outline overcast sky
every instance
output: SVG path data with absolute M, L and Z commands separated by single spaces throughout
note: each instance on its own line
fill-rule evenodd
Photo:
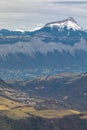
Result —
M 5 28 L 13 30 L 19 29 L 24 30 L 31 30 L 35 28 L 37 28 L 43 26 L 47 23 L 52 21 L 56 21 L 65 19 L 69 17 L 73 17 L 78 23 L 81 26 L 87 29 L 87 0 L 52 0 L 0 0 L 0 28 Z

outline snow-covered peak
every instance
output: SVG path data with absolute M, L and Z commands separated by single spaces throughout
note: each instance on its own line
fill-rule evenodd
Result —
M 82 29 L 72 17 L 67 18 L 66 20 L 53 22 L 46 24 L 45 27 L 52 27 L 50 28 L 56 27 L 62 29 L 66 27 L 67 29 L 80 30 Z

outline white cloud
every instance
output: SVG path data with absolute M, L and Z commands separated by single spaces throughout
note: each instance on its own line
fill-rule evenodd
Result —
M 39 52 L 45 55 L 49 52 L 54 52 L 56 50 L 61 53 L 63 53 L 63 51 L 70 53 L 73 57 L 74 56 L 76 51 L 78 51 L 82 50 L 87 52 L 87 42 L 83 39 L 79 40 L 81 41 L 77 43 L 72 46 L 71 45 L 67 45 L 67 46 L 61 43 L 56 43 L 52 42 L 48 43 L 49 44 L 43 42 L 42 40 L 41 42 L 41 39 L 34 38 L 29 42 L 20 42 L 13 44 L 6 44 L 0 45 L 0 57 L 7 59 L 5 58 L 8 57 L 9 54 L 17 55 L 15 54 L 19 53 L 26 54 L 32 56 L 38 52 Z
M 73 3 L 70 3 L 70 0 L 67 0 L 67 3 L 66 0 L 32 0 L 9 0 L 9 3 L 8 0 L 0 0 L 0 28 L 7 28 L 14 29 L 18 28 L 23 30 L 27 30 L 35 28 L 45 24 L 48 22 L 58 20 L 64 19 L 70 16 L 74 17 L 75 19 L 79 21 L 82 26 L 87 27 L 87 20 L 86 16 L 87 12 L 87 6 L 86 1 L 79 0 L 75 0 L 71 1 Z M 68 4 L 65 4 L 66 3 Z M 82 3 L 84 4 L 81 4 Z

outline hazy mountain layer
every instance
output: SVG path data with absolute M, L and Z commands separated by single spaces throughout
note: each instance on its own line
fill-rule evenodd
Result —
M 3 78 L 3 74 L 6 73 L 7 77 L 3 79 L 11 78 L 28 79 L 38 75 L 48 75 L 61 72 L 82 72 L 87 71 L 87 31 L 80 27 L 77 23 L 73 18 L 68 18 L 68 19 L 61 21 L 54 22 L 46 24 L 45 26 L 38 30 L 31 32 L 10 31 L 4 29 L 0 30 L 0 65 L 1 71 L 0 69 L 1 74 L 1 78 Z M 20 74 L 14 74 L 18 71 L 20 71 Z M 31 73 L 33 74 L 31 76 L 30 72 Z M 22 75 L 23 72 L 23 77 Z

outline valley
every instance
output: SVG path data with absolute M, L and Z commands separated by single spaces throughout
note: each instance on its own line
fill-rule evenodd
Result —
M 50 76 L 39 77 L 31 80 L 18 81 L 14 80 L 8 80 L 6 81 L 0 80 L 0 130 L 4 129 L 5 130 L 17 130 L 21 129 L 26 130 L 46 129 L 49 130 L 52 126 L 52 130 L 63 130 L 61 129 L 68 130 L 86 130 L 87 128 L 87 99 L 87 86 L 86 88 L 87 82 L 87 73 L 76 74 L 72 73 L 61 73 L 61 74 Z M 68 122 L 70 122 L 69 124 L 68 126 Z M 32 125 L 34 122 L 34 126 Z
M 14 88 L 18 89 L 18 88 L 22 90 L 28 94 L 32 97 L 44 98 L 58 100 L 59 102 L 59 104 L 61 104 L 67 108 L 71 109 L 71 108 L 79 110 L 87 110 L 87 73 L 78 74 L 70 73 L 61 73 L 61 74 L 50 76 L 45 76 L 36 78 L 31 80 L 19 81 L 16 82 L 14 81 L 10 83 L 8 80 L 8 83 L 12 86 L 14 86 Z M 48 104 L 50 104 L 49 102 Z
M 87 31 L 78 25 L 78 23 L 71 17 L 68 18 L 62 21 L 49 23 L 45 25 L 41 28 L 39 30 L 31 31 L 23 31 L 25 32 L 18 31 L 14 31 L 3 29 L 0 30 L 0 74 L 1 79 L 7 80 L 12 79 L 26 80 L 34 78 L 38 76 L 54 75 L 59 73 L 68 72 L 75 73 L 73 72 L 79 73 L 86 72 L 87 70 Z
M 27 130 L 28 128 L 31 130 L 38 129 L 42 129 L 44 130 L 44 126 L 45 127 L 49 130 L 52 124 L 52 126 L 53 130 L 57 129 L 58 130 L 62 129 L 66 130 L 70 129 L 79 130 L 81 129 L 86 130 L 87 128 L 87 107 L 86 103 L 87 95 L 87 91 L 86 87 L 87 83 L 86 77 L 87 79 L 87 73 L 78 74 L 70 73 L 61 73 L 61 74 L 50 76 L 39 77 L 31 80 L 20 81 L 12 80 L 4 82 L 2 79 L 0 82 L 0 119 L 1 117 L 0 125 L 0 129 L 4 128 L 4 130 L 12 130 L 22 128 L 22 125 L 26 125 L 23 128 L 23 130 Z M 71 121 L 70 126 L 68 126 L 67 122 Z M 32 125 L 32 128 L 31 126 L 34 121 L 35 129 Z M 37 124 L 41 121 L 41 125 Z M 46 123 L 42 125 L 42 122 Z M 4 126 L 8 126 L 5 129 Z M 16 122 L 16 127 L 14 126 L 15 124 Z M 61 125 L 62 122 L 64 126 Z M 72 122 L 74 126 L 72 127 Z
M 87 130 L 87 31 L 80 27 L 76 21 L 71 17 L 70 17 L 62 21 L 59 21 L 48 23 L 41 28 L 37 30 L 33 31 L 13 31 L 5 29 L 0 29 L 0 130 Z

